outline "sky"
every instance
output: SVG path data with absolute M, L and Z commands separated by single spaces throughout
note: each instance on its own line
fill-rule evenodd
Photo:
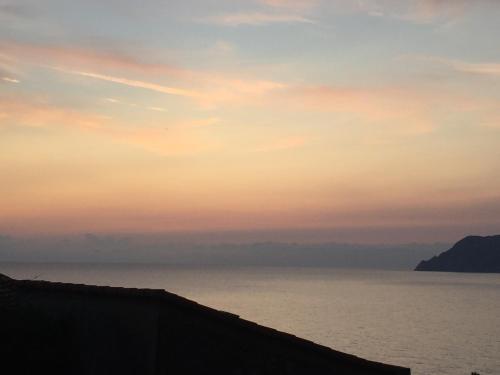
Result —
M 346 241 L 452 241 L 468 234 L 491 234 L 500 230 L 500 4 L 494 0 L 230 0 L 155 0 L 143 1 L 121 0 L 0 0 L 0 233 L 7 235 L 84 233 L 243 232 L 292 233 L 294 240 L 310 239 L 312 233 L 334 233 Z

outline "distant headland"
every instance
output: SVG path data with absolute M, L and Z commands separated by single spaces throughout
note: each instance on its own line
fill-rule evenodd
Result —
M 464 238 L 458 242 L 450 249 L 428 260 L 424 260 L 419 263 L 415 269 L 417 271 L 460 272 L 491 273 L 500 273 L 500 235 L 492 236 L 469 236 Z

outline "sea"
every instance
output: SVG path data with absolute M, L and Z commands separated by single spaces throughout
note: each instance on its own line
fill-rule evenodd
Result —
M 478 274 L 322 268 L 234 267 L 185 267 L 151 264 L 32 264 L 24 263 L 10 264 L 0 263 L 0 272 L 19 279 L 35 279 L 97 285 L 164 289 L 217 309 L 232 312 L 243 318 L 290 333 L 323 345 L 368 359 L 412 368 L 413 375 L 469 375 L 474 371 L 482 375 L 500 375 L 500 274 Z

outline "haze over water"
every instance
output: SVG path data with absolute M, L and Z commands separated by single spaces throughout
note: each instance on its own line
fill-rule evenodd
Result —
M 226 267 L 184 268 L 154 265 L 1 264 L 0 271 L 16 278 L 38 278 L 58 281 L 117 286 L 159 288 L 179 294 L 212 307 L 236 313 L 242 317 L 364 358 L 410 367 L 413 375 L 469 375 L 473 370 L 483 375 L 497 375 L 500 367 L 500 275 L 492 274 L 423 273 L 409 271 L 353 270 L 328 268 Z

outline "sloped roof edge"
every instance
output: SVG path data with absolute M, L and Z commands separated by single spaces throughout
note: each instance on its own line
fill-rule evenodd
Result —
M 369 368 L 382 370 L 386 372 L 393 372 L 399 374 L 406 370 L 409 375 L 410 371 L 408 368 L 367 360 L 351 354 L 344 353 L 299 337 L 243 319 L 237 315 L 206 306 L 162 289 L 147 289 L 103 286 L 32 280 L 16 280 L 17 287 L 22 289 L 69 293 L 128 298 L 135 298 L 171 304 L 178 308 L 201 314 L 212 319 L 221 320 L 226 324 L 236 327 L 256 332 L 271 339 L 285 342 L 318 354 L 326 358 L 334 359 L 357 364 Z

